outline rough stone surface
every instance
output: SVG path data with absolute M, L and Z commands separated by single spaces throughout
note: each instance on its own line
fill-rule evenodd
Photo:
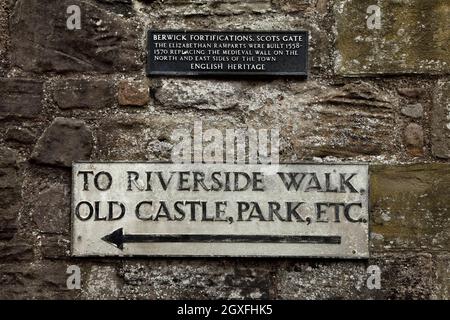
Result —
M 110 14 L 90 1 L 84 0 L 51 0 L 43 2 L 38 0 L 17 0 L 11 19 L 11 28 L 15 31 L 12 35 L 11 44 L 13 54 L 13 64 L 27 71 L 40 72 L 96 71 L 104 73 L 114 71 L 135 70 L 139 68 L 138 61 L 140 54 L 137 36 L 139 32 L 135 24 L 116 15 Z M 82 26 L 80 30 L 68 30 L 66 24 L 67 16 L 66 12 L 69 5 L 78 5 L 82 13 Z
M 67 266 L 65 263 L 61 264 L 53 263 L 38 263 L 34 264 L 2 263 L 0 266 L 0 283 L 2 287 L 0 294 L 0 299 L 74 299 L 78 294 L 76 290 L 68 290 L 66 284 L 67 276 L 66 272 Z
M 207 81 L 202 80 L 198 81 L 170 79 L 172 80 L 163 81 L 160 88 L 157 89 L 155 96 L 158 102 L 166 106 L 185 108 L 209 109 L 213 110 L 222 109 L 228 109 L 236 107 L 240 98 L 239 93 L 239 83 L 231 83 L 226 81 L 212 85 Z
M 372 211 L 371 217 L 372 223 L 371 232 L 382 236 L 377 239 L 373 240 L 373 246 L 378 250 L 390 249 L 427 250 L 441 250 L 448 251 L 450 247 L 449 231 L 450 225 L 450 195 L 447 191 L 450 187 L 450 164 L 418 164 L 406 166 L 371 166 L 370 203 Z
M 67 234 L 69 230 L 70 220 L 70 203 L 68 200 L 69 193 L 68 188 L 62 185 L 55 185 L 41 191 L 33 202 L 33 206 L 31 213 L 38 230 L 43 233 L 62 234 L 62 233 Z
M 450 159 L 450 81 L 442 81 L 439 82 L 435 93 L 433 105 L 432 122 L 431 126 L 432 132 L 432 152 L 437 158 Z
M 0 147 L 0 227 L 0 240 L 9 240 L 14 236 L 18 228 L 17 221 L 18 211 L 21 200 L 20 187 L 17 174 L 17 161 L 16 152 L 8 148 Z
M 151 9 L 161 11 L 164 16 L 176 15 L 177 16 L 198 16 L 219 15 L 223 16 L 244 14 L 249 13 L 258 13 L 256 14 L 267 13 L 273 11 L 270 0 L 250 0 L 246 1 L 230 0 L 220 0 L 216 1 L 200 0 L 170 0 L 162 2 L 155 1 Z
M 359 298 L 370 299 L 378 299 L 382 297 L 389 299 L 431 299 L 437 295 L 438 291 L 430 285 L 435 280 L 433 275 L 434 265 L 430 254 L 412 254 L 396 256 L 391 255 L 377 255 L 365 263 L 354 262 L 345 265 L 340 262 L 333 262 L 326 264 L 312 262 L 308 263 L 294 263 L 279 271 L 279 298 L 288 299 L 351 299 Z M 369 290 L 366 285 L 367 277 L 367 269 L 368 265 L 378 265 L 381 270 L 381 290 Z
M 42 108 L 43 88 L 42 82 L 38 80 L 13 78 L 0 78 L 0 118 L 9 116 L 14 117 L 18 117 L 31 118 L 39 116 Z
M 401 111 L 403 115 L 413 118 L 421 118 L 423 115 L 423 108 L 422 104 L 418 103 L 416 104 L 408 105 L 402 108 Z
M 242 262 L 228 265 L 224 265 L 216 261 L 210 261 L 206 263 L 191 261 L 182 261 L 168 265 L 163 262 L 157 262 L 125 263 L 118 273 L 123 282 L 122 293 L 133 298 L 168 299 L 175 299 L 181 297 L 187 297 L 199 299 L 217 298 L 228 299 L 238 298 L 257 299 L 267 299 L 275 295 L 273 284 L 275 273 L 272 269 L 258 263 L 254 264 Z
M 3 76 L 8 65 L 7 55 L 7 51 L 9 44 L 9 32 L 8 28 L 9 8 L 10 4 L 9 1 L 3 1 L 0 5 L 0 34 L 2 35 L 0 38 L 0 76 Z
M 15 166 L 16 164 L 16 155 L 14 151 L 8 148 L 1 148 L 0 151 L 0 167 L 6 167 Z
M 150 99 L 149 92 L 149 87 L 144 82 L 132 81 L 123 81 L 119 83 L 118 95 L 118 99 L 119 105 L 126 106 L 143 106 L 147 105 Z
M 381 29 L 369 29 L 366 23 L 370 14 L 366 14 L 368 7 L 375 3 L 370 0 L 336 0 L 334 13 L 336 17 L 337 31 L 336 73 L 349 76 L 381 74 L 412 73 L 429 73 L 446 74 L 450 73 L 450 57 L 448 43 L 450 39 L 450 23 L 448 17 L 450 3 L 446 0 L 430 0 L 426 1 L 418 0 L 393 1 L 387 0 L 378 1 L 377 5 L 381 8 Z
M 86 80 L 70 79 L 57 82 L 54 89 L 53 98 L 60 109 L 80 109 L 89 108 L 96 109 L 110 107 L 114 104 L 114 88 L 112 84 L 104 80 Z
M 60 259 L 67 259 L 70 255 L 70 240 L 66 237 L 62 236 L 44 235 L 41 239 L 41 250 L 42 256 L 46 259 L 51 259 L 55 260 Z
M 305 11 L 308 7 L 310 3 L 309 2 L 311 1 L 305 0 L 292 1 L 288 0 L 274 0 L 275 4 L 279 6 L 282 11 L 290 13 L 295 13 Z M 320 0 L 318 6 L 323 6 L 324 1 Z
M 410 88 L 399 88 L 398 90 L 399 94 L 405 97 L 411 98 L 415 98 L 416 99 L 422 97 L 425 93 L 426 90 L 423 88 L 412 87 Z
M 413 155 L 418 155 L 418 156 L 423 154 L 424 136 L 423 130 L 421 126 L 415 123 L 410 123 L 405 129 L 404 136 L 404 140 L 409 152 Z
M 19 261 L 29 261 L 33 259 L 33 248 L 31 245 L 24 243 L 17 242 L 13 243 L 0 243 L 0 257 L 2 262 Z
M 64 118 L 56 118 L 52 123 L 45 131 L 39 139 L 33 152 L 32 159 L 38 163 L 43 164 L 70 167 L 73 161 L 82 160 L 88 160 L 90 156 L 93 146 L 93 140 L 92 133 L 83 121 Z
M 18 127 L 12 127 L 8 128 L 5 134 L 5 140 L 24 144 L 32 144 L 36 139 L 34 132 L 26 128 Z

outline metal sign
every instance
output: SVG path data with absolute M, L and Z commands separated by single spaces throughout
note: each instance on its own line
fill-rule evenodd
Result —
M 148 52 L 147 75 L 284 75 L 307 76 L 308 40 L 308 31 L 253 32 L 236 32 L 176 31 L 149 30 L 148 35 Z
M 73 168 L 72 227 L 72 253 L 76 256 L 259 256 L 368 258 L 368 166 L 351 164 L 292 164 L 270 165 L 232 164 L 186 164 L 117 162 L 113 163 L 74 163 Z

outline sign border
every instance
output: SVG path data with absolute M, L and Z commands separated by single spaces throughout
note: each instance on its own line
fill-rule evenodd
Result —
M 306 79 L 308 78 L 309 64 L 309 40 L 310 32 L 304 29 L 298 30 L 206 30 L 208 31 L 195 29 L 196 30 L 178 29 L 147 29 L 147 43 L 146 47 L 147 51 L 146 64 L 146 76 L 207 76 L 211 77 L 215 76 L 222 77 L 242 76 L 249 77 L 255 77 L 259 78 L 267 76 L 284 76 L 301 77 Z M 306 33 L 306 39 L 305 44 L 306 48 L 305 65 L 305 72 L 257 72 L 253 73 L 249 72 L 211 71 L 154 71 L 150 70 L 150 34 L 153 32 L 172 32 L 195 33 L 284 33 L 289 34 Z
M 205 255 L 182 255 L 160 254 L 156 255 L 148 254 L 144 255 L 140 254 L 112 255 L 97 254 L 79 255 L 74 255 L 74 244 L 75 240 L 74 225 L 74 194 L 75 190 L 74 164 L 87 164 L 91 163 L 100 164 L 105 164 L 120 163 L 131 164 L 135 163 L 142 164 L 174 164 L 173 162 L 167 161 L 128 161 L 124 160 L 110 161 L 95 161 L 81 160 L 72 162 L 71 175 L 71 186 L 70 199 L 71 203 L 70 207 L 71 211 L 70 216 L 70 230 L 71 234 L 70 257 L 81 259 L 104 258 L 113 260 L 118 259 L 129 259 L 140 258 L 140 259 L 169 258 L 178 259 L 183 258 L 198 259 L 207 258 L 244 259 L 302 259 L 335 260 L 358 261 L 369 260 L 371 257 L 370 243 L 371 223 L 370 215 L 371 211 L 370 200 L 370 179 L 371 175 L 370 168 L 370 162 L 348 162 L 340 163 L 318 162 L 307 161 L 278 163 L 281 165 L 354 165 L 365 166 L 368 174 L 367 179 L 368 219 L 367 226 L 368 230 L 367 235 L 367 256 L 346 257 L 333 255 L 316 256 L 304 255 L 293 256 L 283 255 L 274 256 L 268 255 L 223 255 L 219 254 Z M 253 164 L 245 163 L 240 165 L 255 165 Z M 201 163 L 206 165 L 209 163 Z

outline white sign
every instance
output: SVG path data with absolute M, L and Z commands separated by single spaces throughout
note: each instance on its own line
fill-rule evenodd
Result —
M 349 164 L 291 164 L 269 165 L 223 164 L 117 163 L 77 163 L 73 164 L 72 229 L 72 252 L 74 256 L 258 256 L 368 258 L 368 166 Z

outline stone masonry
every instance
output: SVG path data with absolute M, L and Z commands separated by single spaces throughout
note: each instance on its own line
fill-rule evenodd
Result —
M 446 0 L 371 1 L 367 0 L 154 0 L 1 0 L 0 8 L 0 299 L 94 299 L 117 298 L 131 299 L 216 298 L 257 299 L 450 299 L 450 238 L 450 2 Z M 71 164 L 77 160 L 108 161 L 170 160 L 171 134 L 174 129 L 191 129 L 195 121 L 202 119 L 204 129 L 280 128 L 280 162 L 370 162 L 370 260 L 357 260 L 221 258 L 211 259 L 168 258 L 134 259 L 73 258 L 70 254 L 70 210 Z M 158 29 L 223 30 L 310 30 L 310 66 L 308 79 L 284 78 L 251 79 L 244 78 L 145 77 L 146 31 L 150 28 Z M 370 290 L 366 285 L 367 269 L 371 264 L 381 267 L 381 289 Z M 72 264 L 81 268 L 81 290 L 68 290 L 66 269 Z M 68 5 L 78 5 L 81 10 L 81 30 L 67 30 Z M 367 7 L 375 3 L 381 7 L 381 29 L 369 29 Z

